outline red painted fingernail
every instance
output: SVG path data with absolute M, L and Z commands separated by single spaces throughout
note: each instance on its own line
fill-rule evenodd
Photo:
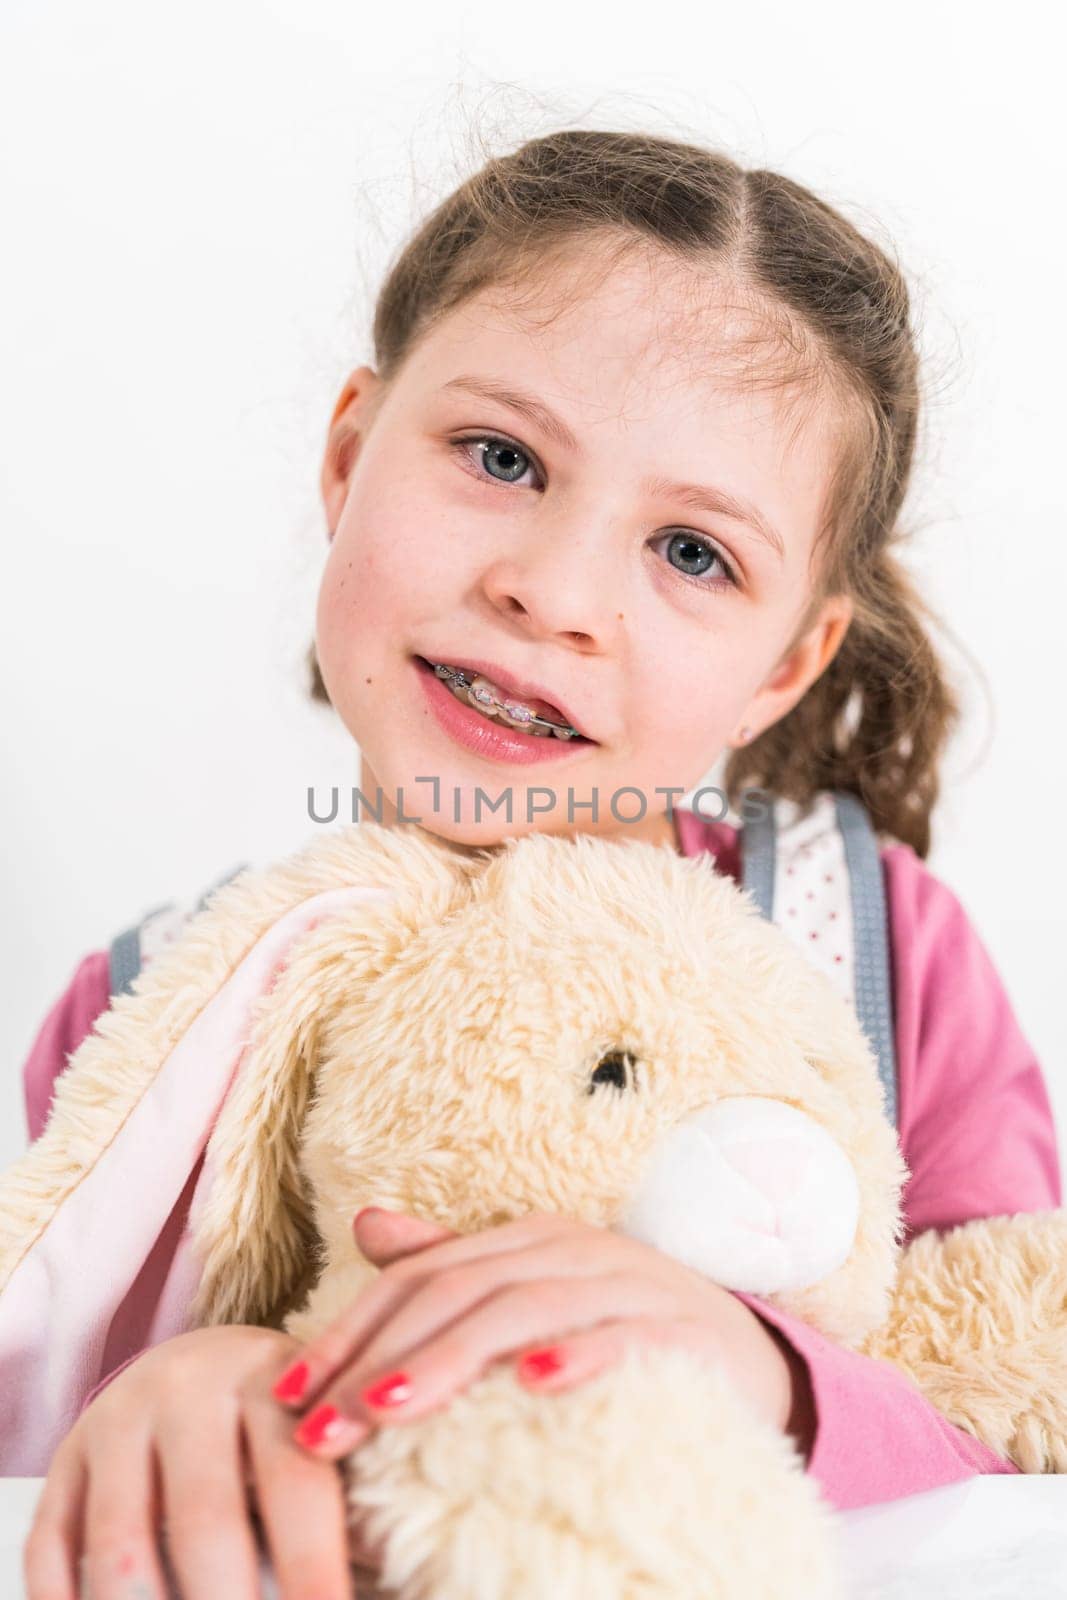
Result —
M 519 1372 L 523 1378 L 537 1379 L 549 1376 L 558 1371 L 564 1366 L 564 1357 L 559 1347 L 550 1347 L 545 1349 L 528 1352 L 519 1362 Z
M 289 1402 L 300 1400 L 306 1389 L 309 1377 L 309 1368 L 307 1363 L 301 1360 L 293 1364 L 282 1373 L 272 1388 L 272 1395 L 280 1401 Z
M 333 1405 L 326 1404 L 318 1407 L 308 1415 L 294 1432 L 293 1438 L 302 1445 L 313 1448 L 324 1443 L 329 1443 L 341 1433 L 346 1425 L 346 1420 Z
M 365 1389 L 359 1397 L 368 1405 L 378 1407 L 395 1405 L 407 1401 L 412 1391 L 411 1382 L 405 1373 L 394 1373 Z

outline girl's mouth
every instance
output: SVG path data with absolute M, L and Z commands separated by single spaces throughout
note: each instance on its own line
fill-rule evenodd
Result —
M 511 728 L 519 729 L 535 738 L 553 739 L 586 744 L 593 743 L 570 724 L 545 717 L 514 697 L 507 695 L 488 680 L 466 669 L 453 667 L 416 656 L 416 661 L 435 674 L 461 703 L 469 706 L 485 718 L 495 720 Z
M 562 724 L 560 733 L 551 732 L 552 726 L 542 727 L 550 719 L 537 716 L 537 726 L 531 727 L 532 709 L 510 700 L 512 712 L 479 703 L 469 693 L 488 680 L 473 679 L 453 684 L 453 675 L 465 680 L 467 675 L 442 663 L 434 663 L 416 654 L 410 657 L 435 720 L 451 739 L 484 760 L 509 766 L 564 764 L 581 758 L 581 752 L 596 748 L 598 742 Z M 514 709 L 531 711 L 531 717 L 514 716 Z

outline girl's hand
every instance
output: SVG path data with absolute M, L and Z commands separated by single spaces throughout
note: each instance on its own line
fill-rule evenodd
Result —
M 357 1240 L 363 1255 L 384 1270 L 336 1321 L 303 1348 L 272 1392 L 287 1405 L 313 1406 L 293 1437 L 323 1457 L 343 1456 L 381 1423 L 411 1421 L 441 1406 L 497 1359 L 517 1357 L 520 1380 L 541 1389 L 557 1390 L 592 1377 L 618 1359 L 627 1340 L 686 1346 L 724 1365 L 760 1415 L 786 1431 L 793 1413 L 793 1370 L 780 1339 L 734 1295 L 649 1245 L 567 1217 L 540 1213 L 470 1236 L 397 1213 L 367 1209 L 355 1219 Z
M 27 1600 L 78 1600 L 80 1555 L 92 1600 L 168 1600 L 156 1535 L 160 1514 L 166 1523 L 168 1553 L 183 1600 L 259 1600 L 259 1556 L 247 1505 L 246 1484 L 254 1490 L 282 1600 L 351 1600 L 343 1484 L 337 1468 L 293 1446 L 289 1421 L 270 1397 L 269 1384 L 292 1356 L 298 1342 L 283 1333 L 248 1325 L 195 1330 L 148 1349 L 89 1404 L 54 1454 L 23 1553 Z

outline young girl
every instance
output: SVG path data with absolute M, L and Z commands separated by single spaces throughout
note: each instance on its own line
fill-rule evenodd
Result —
M 330 542 L 317 611 L 313 691 L 338 714 L 362 752 L 361 791 L 389 823 L 411 819 L 465 851 L 538 829 L 650 840 L 738 876 L 737 830 L 672 807 L 726 750 L 730 803 L 754 785 L 803 805 L 832 788 L 860 797 L 878 834 L 889 918 L 908 1232 L 1061 1204 L 1054 1126 L 1042 1076 L 987 952 L 954 894 L 925 868 L 941 753 L 958 713 L 923 625 L 923 608 L 892 548 L 911 467 L 919 404 L 918 365 L 903 278 L 882 252 L 799 184 L 701 148 L 643 135 L 569 130 L 532 141 L 473 176 L 425 221 L 387 275 L 373 321 L 376 368 L 359 367 L 344 385 L 329 428 L 321 481 Z M 710 1285 L 649 1247 L 564 1218 L 536 1216 L 462 1239 L 413 1217 L 370 1212 L 355 1225 L 361 1250 L 386 1270 L 343 1320 L 305 1349 L 272 1328 L 195 1329 L 143 1351 L 100 1383 L 52 1460 L 25 1556 L 29 1600 L 72 1596 L 82 1551 L 96 1600 L 163 1595 L 153 1528 L 162 1513 L 186 1600 L 257 1594 L 246 1483 L 257 1499 L 283 1596 L 348 1594 L 338 1459 L 372 1429 L 422 1415 L 498 1360 L 518 1361 L 522 1381 L 560 1389 L 602 1370 L 630 1339 L 688 1343 L 724 1364 L 760 1414 L 791 1434 L 833 1505 L 848 1508 L 1011 1467 L 940 1416 L 895 1369 L 838 1347 L 760 1299 Z M 54 1079 L 109 999 L 107 951 L 88 954 L 42 1029 L 24 1071 L 31 1137 L 43 1127 Z M 435 667 L 464 668 L 511 711 L 504 722 L 454 694 Z

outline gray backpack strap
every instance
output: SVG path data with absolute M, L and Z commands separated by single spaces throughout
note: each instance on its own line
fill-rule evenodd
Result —
M 877 839 L 864 804 L 850 792 L 831 790 L 820 803 L 821 807 L 832 806 L 848 876 L 848 902 L 851 906 L 853 955 L 852 996 L 857 1019 L 876 1057 L 888 1116 L 896 1127 L 898 1119 L 898 1093 L 893 1015 L 891 956 L 883 872 Z M 763 916 L 785 926 L 785 917 L 776 902 L 776 891 L 781 883 L 782 823 L 786 812 L 798 809 L 777 799 L 767 807 L 766 813 L 745 822 L 741 829 L 742 887 L 749 893 Z
M 741 828 L 742 886 L 754 899 L 762 916 L 772 921 L 776 872 L 777 830 L 776 809 L 773 803 L 767 805 L 763 814 L 746 821 Z
M 857 1017 L 877 1057 L 880 1077 L 885 1091 L 887 1115 L 896 1127 L 898 1118 L 898 1094 L 892 996 L 892 976 L 887 904 L 878 842 L 866 809 L 857 796 L 845 791 L 833 791 L 848 864 L 853 917 L 855 958 L 854 980 Z
M 204 891 L 195 903 L 182 905 L 174 901 L 166 902 L 147 912 L 139 921 L 116 936 L 109 946 L 109 998 L 131 991 L 134 981 L 150 957 L 150 952 L 173 939 L 190 918 L 205 907 L 211 895 L 245 869 L 248 863 L 241 863 L 218 878 Z
M 170 908 L 173 902 L 168 902 L 148 912 L 142 922 L 126 929 L 111 941 L 109 953 L 109 989 L 110 997 L 131 991 L 133 982 L 141 968 L 140 935 L 143 922 Z

